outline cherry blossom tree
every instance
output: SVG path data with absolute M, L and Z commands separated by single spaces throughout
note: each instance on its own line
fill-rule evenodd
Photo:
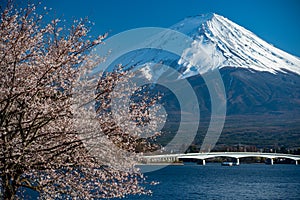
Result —
M 131 152 L 151 152 L 160 149 L 160 146 L 155 141 L 156 137 L 161 133 L 156 131 L 163 121 L 164 113 L 159 114 L 160 107 L 155 104 L 159 102 L 161 95 L 151 95 L 147 89 L 148 85 L 144 85 L 141 87 L 137 87 L 134 83 L 130 82 L 131 78 L 139 75 L 144 78 L 141 74 L 135 73 L 131 73 L 127 70 L 123 70 L 123 66 L 119 66 L 112 72 L 104 75 L 104 78 L 99 80 L 98 87 L 95 100 L 96 99 L 99 105 L 96 109 L 98 114 L 101 115 L 101 119 L 99 123 L 102 128 L 103 133 L 113 140 L 118 147 Z M 125 99 L 129 97 L 137 99 L 137 101 L 127 103 Z M 122 99 L 114 103 L 114 110 L 112 110 L 112 101 L 117 99 Z M 133 90 L 135 94 L 131 94 Z
M 140 139 L 141 130 L 127 129 L 126 121 L 134 121 L 139 127 L 143 127 L 142 123 L 148 123 L 151 116 L 146 108 L 148 106 L 154 107 L 158 98 L 149 99 L 145 98 L 139 103 L 132 103 L 126 116 L 126 120 L 121 117 L 122 113 L 114 116 L 120 119 L 125 126 L 121 128 L 119 123 L 115 122 L 109 107 L 112 98 L 123 97 L 119 92 L 112 92 L 114 87 L 128 81 L 134 75 L 125 70 L 121 71 L 107 72 L 97 83 L 97 88 L 91 88 L 95 80 L 91 81 L 82 78 L 84 74 L 91 72 L 92 68 L 104 60 L 90 55 L 91 50 L 97 45 L 101 45 L 104 35 L 92 40 L 88 37 L 89 27 L 87 20 L 75 21 L 73 25 L 68 29 L 60 25 L 60 20 L 55 19 L 45 24 L 45 15 L 37 14 L 36 5 L 30 5 L 26 8 L 17 10 L 11 4 L 1 12 L 0 31 L 0 158 L 0 198 L 7 199 L 14 199 L 22 196 L 24 189 L 38 191 L 40 198 L 51 199 L 83 199 L 121 197 L 131 194 L 145 194 L 150 192 L 140 185 L 146 180 L 135 166 L 136 162 L 135 149 L 142 144 L 153 149 L 146 139 Z M 95 105 L 91 103 L 92 99 L 86 99 L 85 93 L 76 88 L 88 88 L 92 90 L 97 90 L 93 97 L 98 105 L 95 113 Z M 155 128 L 155 122 L 151 127 Z

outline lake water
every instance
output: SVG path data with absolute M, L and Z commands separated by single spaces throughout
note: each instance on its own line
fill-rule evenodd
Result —
M 268 200 L 283 199 L 300 199 L 300 165 L 276 164 L 278 165 L 252 164 L 242 164 L 239 166 L 234 166 L 230 167 L 221 165 L 216 163 L 208 163 L 204 166 L 198 165 L 172 166 L 168 166 L 160 170 L 151 172 L 144 174 L 148 177 L 147 181 L 157 181 L 161 184 L 148 186 L 153 192 L 153 196 L 131 196 L 126 199 L 140 199 L 171 200 L 176 199 L 180 200 L 195 199 L 262 199 Z M 142 168 L 150 168 L 155 166 L 142 166 Z

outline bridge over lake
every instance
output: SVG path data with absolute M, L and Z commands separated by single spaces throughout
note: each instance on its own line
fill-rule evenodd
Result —
M 296 165 L 298 165 L 300 159 L 300 155 L 285 154 L 275 153 L 271 153 L 249 152 L 211 152 L 209 153 L 198 153 L 176 154 L 169 154 L 157 155 L 143 156 L 142 160 L 147 163 L 154 163 L 167 162 L 169 163 L 187 159 L 199 160 L 199 162 L 202 162 L 202 165 L 205 165 L 205 160 L 211 158 L 223 157 L 227 158 L 231 158 L 235 159 L 235 164 L 238 165 L 240 164 L 240 158 L 257 157 L 270 159 L 270 163 L 269 164 L 273 165 L 274 163 L 274 159 L 280 158 L 285 159 L 289 159 L 294 160 Z

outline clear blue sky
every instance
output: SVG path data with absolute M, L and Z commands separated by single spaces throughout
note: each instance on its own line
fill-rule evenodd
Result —
M 219 14 L 224 16 L 255 33 L 263 39 L 277 47 L 300 57 L 300 0 L 104 0 L 44 0 L 43 5 L 53 8 L 57 17 L 61 17 L 67 20 L 88 16 L 91 21 L 95 22 L 92 34 L 102 34 L 107 31 L 111 35 L 130 29 L 140 27 L 168 27 L 176 23 L 186 17 L 211 12 Z

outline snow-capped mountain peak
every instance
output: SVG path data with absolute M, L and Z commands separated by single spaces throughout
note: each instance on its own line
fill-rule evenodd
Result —
M 218 68 L 229 67 L 236 67 L 245 68 L 254 71 L 260 71 L 269 72 L 275 74 L 279 72 L 285 73 L 288 71 L 293 72 L 300 75 L 300 59 L 297 57 L 287 53 L 269 44 L 251 32 L 220 15 L 210 13 L 187 18 L 171 27 L 171 29 L 181 32 L 193 38 L 193 42 L 189 48 L 185 49 L 179 63 L 184 65 L 186 69 L 182 75 L 186 77 Z

